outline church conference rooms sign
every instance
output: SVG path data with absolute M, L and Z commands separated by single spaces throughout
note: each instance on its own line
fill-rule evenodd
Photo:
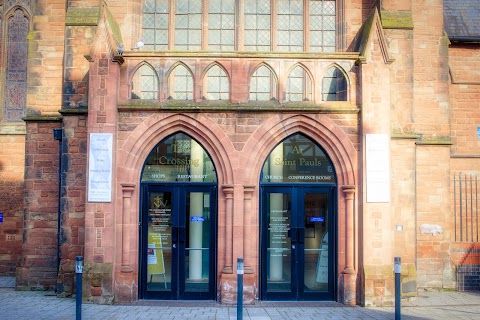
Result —
M 111 202 L 112 184 L 112 147 L 113 135 L 110 133 L 90 133 L 89 154 L 89 168 L 88 191 L 88 202 Z

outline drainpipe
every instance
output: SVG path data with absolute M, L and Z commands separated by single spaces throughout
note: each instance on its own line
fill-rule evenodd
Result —
M 59 141 L 59 153 L 58 176 L 58 204 L 57 227 L 57 249 L 56 263 L 57 279 L 60 271 L 60 242 L 61 220 L 61 203 L 62 169 L 62 153 L 63 149 L 62 146 L 63 128 L 54 128 L 53 131 L 54 139 Z M 59 288 L 57 283 L 56 288 L 56 293 L 59 293 Z

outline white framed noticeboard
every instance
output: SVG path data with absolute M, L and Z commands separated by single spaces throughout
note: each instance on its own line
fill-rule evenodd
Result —
M 91 133 L 90 136 L 89 146 L 88 191 L 88 202 L 111 202 L 112 184 L 112 153 L 113 134 L 109 133 Z
M 390 202 L 390 175 L 389 152 L 389 138 L 387 134 L 366 134 L 366 180 L 367 202 L 377 202 L 381 203 Z

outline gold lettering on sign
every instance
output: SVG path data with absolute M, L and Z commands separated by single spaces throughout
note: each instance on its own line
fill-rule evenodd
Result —
M 167 206 L 168 202 L 169 201 L 166 201 L 164 202 L 162 197 L 158 196 L 155 196 L 153 204 L 154 204 L 154 208 L 158 209 L 159 208 L 165 208 Z
M 295 146 L 294 145 L 292 152 L 292 154 L 303 154 L 303 149 L 301 147 Z

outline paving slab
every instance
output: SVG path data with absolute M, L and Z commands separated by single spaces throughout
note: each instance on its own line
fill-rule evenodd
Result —
M 214 302 L 139 301 L 130 305 L 108 305 L 82 304 L 82 319 L 133 319 L 157 319 L 161 320 L 174 319 L 197 320 L 210 319 L 214 320 L 237 319 L 237 308 Z M 347 306 L 334 302 L 284 302 L 261 302 L 253 306 L 245 306 L 242 311 L 244 320 L 276 320 L 287 319 L 316 320 L 327 319 L 332 320 L 359 319 L 390 320 L 395 318 L 395 311 L 393 307 L 386 308 L 374 307 Z M 0 319 L 29 320 L 52 320 L 75 319 L 76 302 L 74 297 L 66 298 L 59 298 L 52 292 L 30 291 L 17 291 L 12 287 L 0 287 Z M 419 292 L 417 298 L 402 302 L 401 314 L 403 320 L 441 319 L 480 320 L 480 293 L 456 292 L 431 292 Z

